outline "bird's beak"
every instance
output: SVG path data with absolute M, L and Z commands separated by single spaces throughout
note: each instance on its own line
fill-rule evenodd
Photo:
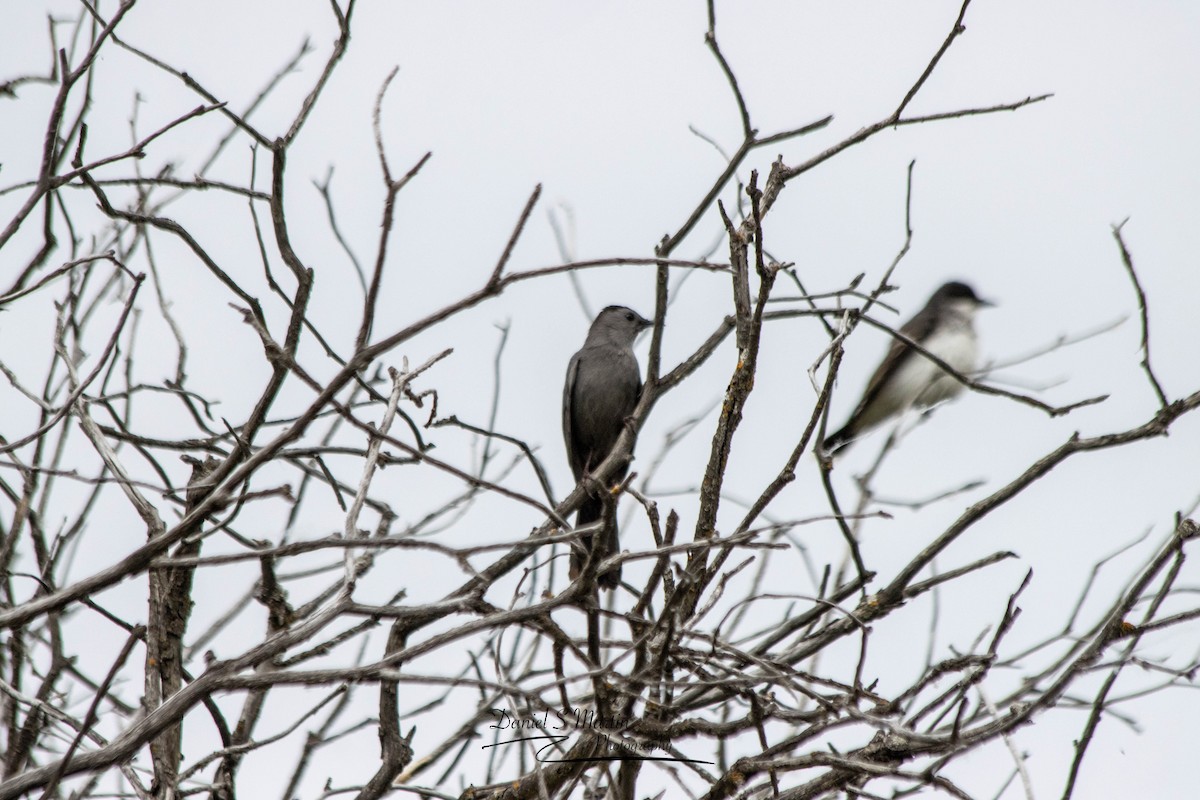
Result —
M 996 303 L 990 300 L 982 298 L 977 298 L 977 305 L 981 307 L 988 307 L 986 308 L 996 307 Z
M 639 330 L 644 330 L 653 326 L 653 321 L 643 318 L 639 318 Z

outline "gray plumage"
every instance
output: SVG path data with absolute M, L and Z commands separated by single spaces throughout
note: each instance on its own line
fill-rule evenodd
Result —
M 583 348 L 572 357 L 568 366 L 564 388 L 562 416 L 564 438 L 570 467 L 577 482 L 601 464 L 610 453 L 638 402 L 642 386 L 640 370 L 632 345 L 638 333 L 653 324 L 624 306 L 609 306 L 599 313 L 590 328 Z M 593 552 L 593 535 L 586 535 L 579 540 L 585 552 L 590 552 L 600 560 L 620 550 L 615 515 L 610 514 L 599 534 L 600 543 Z M 581 526 L 604 520 L 605 502 L 600 496 L 588 496 L 578 510 L 576 525 Z M 579 575 L 587 559 L 585 554 L 572 549 L 569 575 L 573 580 Z M 605 588 L 614 588 L 620 581 L 620 570 L 619 566 L 598 576 L 598 583 Z M 610 486 L 623 479 L 628 470 L 627 464 L 609 478 Z
M 926 408 L 961 393 L 963 385 L 926 356 L 899 339 L 893 339 L 890 349 L 872 376 L 859 403 L 844 426 L 824 440 L 825 449 L 832 454 L 848 446 L 859 435 L 910 408 Z M 941 286 L 932 296 L 924 308 L 900 328 L 900 332 L 945 362 L 961 374 L 968 374 L 976 368 L 977 352 L 973 318 L 978 308 L 993 304 L 979 298 L 970 286 L 953 280 Z

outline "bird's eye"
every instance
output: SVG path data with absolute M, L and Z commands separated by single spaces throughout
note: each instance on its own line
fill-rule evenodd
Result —
M 627 321 L 633 321 L 634 317 L 632 313 L 627 313 L 626 316 Z

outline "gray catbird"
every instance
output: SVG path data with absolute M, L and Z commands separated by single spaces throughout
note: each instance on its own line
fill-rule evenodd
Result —
M 962 391 L 963 385 L 934 362 L 900 339 L 893 339 L 890 349 L 870 380 L 861 400 L 847 422 L 840 430 L 825 438 L 825 449 L 831 454 L 849 445 L 859 434 L 912 407 L 923 408 L 953 397 Z M 974 313 L 981 307 L 993 304 L 979 298 L 969 285 L 955 281 L 942 285 L 932 296 L 924 308 L 900 328 L 900 332 L 964 375 L 976 369 L 976 338 L 973 326 Z
M 569 462 L 576 481 L 600 465 L 612 450 L 638 401 L 642 386 L 640 371 L 632 346 L 638 333 L 653 324 L 624 306 L 609 306 L 600 312 L 590 328 L 583 348 L 572 357 L 567 370 L 563 399 L 563 431 Z M 601 544 L 593 554 L 599 560 L 620 551 L 615 515 L 610 515 L 599 533 Z M 605 503 L 601 497 L 593 495 L 587 498 L 577 512 L 577 527 L 604 520 Z M 605 588 L 614 588 L 620 582 L 620 567 L 615 567 L 598 576 L 598 583 Z M 574 580 L 581 572 L 587 556 L 572 549 L 569 576 Z M 608 478 L 614 484 L 623 479 L 629 469 L 627 465 Z M 592 534 L 580 538 L 585 552 L 592 552 Z

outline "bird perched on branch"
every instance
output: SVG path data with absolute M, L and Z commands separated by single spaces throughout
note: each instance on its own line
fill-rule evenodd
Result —
M 613 449 L 639 399 L 642 387 L 640 369 L 632 348 L 636 335 L 653 324 L 629 308 L 613 305 L 602 310 L 591 325 L 584 346 L 569 361 L 564 388 L 562 415 L 564 437 L 569 463 L 577 482 L 601 464 Z M 581 537 L 582 553 L 572 548 L 569 574 L 573 580 L 580 574 L 589 554 L 597 561 L 620 551 L 613 499 L 590 494 L 579 508 L 576 523 L 581 526 L 602 522 L 601 531 Z M 598 576 L 599 586 L 612 589 L 620 582 L 620 566 Z M 609 477 L 609 483 L 619 483 L 629 471 L 627 463 Z
M 899 338 L 894 338 L 887 354 L 872 376 L 860 401 L 845 425 L 824 440 L 825 449 L 832 454 L 848 446 L 862 433 L 911 408 L 925 408 L 955 396 L 962 391 L 964 385 L 923 353 Z M 977 296 L 970 285 L 952 280 L 938 288 L 923 309 L 899 329 L 901 333 L 962 375 L 969 375 L 977 366 L 976 336 L 973 325 L 974 315 L 979 308 L 994 305 Z

